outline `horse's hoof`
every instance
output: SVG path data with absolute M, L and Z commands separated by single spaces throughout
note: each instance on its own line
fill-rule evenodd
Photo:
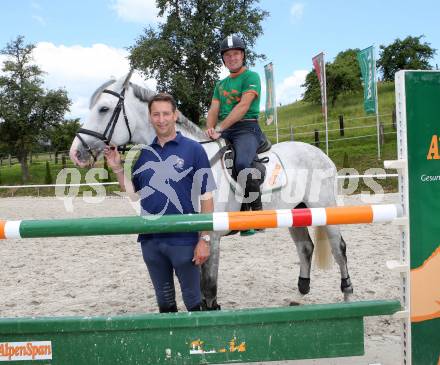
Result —
M 298 280 L 298 288 L 300 293 L 304 295 L 309 293 L 310 291 L 310 278 L 305 278 L 299 277 Z
M 353 287 L 351 282 L 350 277 L 346 277 L 348 278 L 342 278 L 341 281 L 341 291 L 344 293 L 353 293 Z
M 202 311 L 208 311 L 221 310 L 221 306 L 214 300 L 213 301 L 209 307 L 205 299 L 203 299 L 201 303 Z
M 349 302 L 351 301 L 351 297 L 352 293 L 345 293 L 344 291 L 343 295 L 344 293 L 344 302 Z

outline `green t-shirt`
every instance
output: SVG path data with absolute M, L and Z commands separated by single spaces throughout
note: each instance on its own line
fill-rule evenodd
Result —
M 219 121 L 223 121 L 229 114 L 236 105 L 240 102 L 242 95 L 248 92 L 254 93 L 256 96 L 251 104 L 249 109 L 242 119 L 258 119 L 260 108 L 260 102 L 261 84 L 259 76 L 256 72 L 246 69 L 235 77 L 230 75 L 216 84 L 213 95 L 213 99 L 216 99 L 220 101 Z

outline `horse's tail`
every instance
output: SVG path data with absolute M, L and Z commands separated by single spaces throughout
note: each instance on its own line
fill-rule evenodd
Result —
M 330 244 L 327 233 L 325 227 L 319 226 L 315 228 L 314 233 L 315 233 L 314 237 L 315 249 L 315 264 L 319 269 L 326 270 L 330 269 L 332 267 L 331 252 Z

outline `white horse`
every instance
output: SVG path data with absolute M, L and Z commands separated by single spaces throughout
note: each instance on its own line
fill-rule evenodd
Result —
M 108 142 L 120 146 L 129 142 L 139 144 L 150 144 L 155 136 L 155 132 L 149 121 L 147 103 L 154 96 L 155 92 L 129 82 L 130 74 L 123 78 L 106 82 L 95 91 L 90 100 L 90 112 L 87 120 L 72 144 L 69 157 L 79 166 L 89 165 L 92 155 L 95 160 Z M 283 209 L 323 207 L 336 206 L 336 168 L 332 161 L 319 149 L 309 144 L 298 142 L 283 142 L 272 146 L 271 150 L 263 154 L 273 160 L 278 160 L 284 169 L 283 182 L 278 185 L 278 189 L 263 189 L 263 209 Z M 230 188 L 234 183 L 227 179 L 223 161 L 218 155 L 220 143 L 204 143 L 203 145 L 211 162 L 213 172 L 217 182 L 217 190 L 214 195 L 215 203 L 215 211 L 239 211 L 241 206 L 241 198 L 237 198 L 236 189 Z M 212 232 L 211 257 L 203 266 L 201 284 L 203 304 L 206 309 L 218 309 L 217 298 L 217 281 L 218 275 L 220 238 L 229 232 Z M 338 226 L 324 226 L 315 242 L 319 254 L 320 238 L 327 236 L 335 260 L 339 266 L 341 278 L 341 290 L 346 301 L 353 290 L 347 267 L 346 246 Z M 298 282 L 298 289 L 302 296 L 310 291 L 310 276 L 312 257 L 315 247 L 306 227 L 288 229 L 296 245 L 300 261 L 300 270 Z M 176 127 L 184 135 L 198 141 L 206 141 L 206 137 L 200 128 L 181 115 Z M 329 253 L 327 249 L 327 253 L 318 260 L 318 264 L 325 265 Z

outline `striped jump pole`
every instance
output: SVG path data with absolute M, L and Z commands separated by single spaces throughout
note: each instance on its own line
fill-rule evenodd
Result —
M 209 214 L 194 214 L 176 215 L 111 217 L 47 220 L 12 220 L 0 221 L 0 239 L 6 239 L 73 236 L 111 235 L 126 234 L 209 231 L 219 231 L 291 227 L 319 226 L 347 224 L 360 224 L 392 221 L 401 215 L 401 206 L 388 204 L 386 205 L 375 205 L 317 208 L 270 210 L 250 212 L 217 212 Z

